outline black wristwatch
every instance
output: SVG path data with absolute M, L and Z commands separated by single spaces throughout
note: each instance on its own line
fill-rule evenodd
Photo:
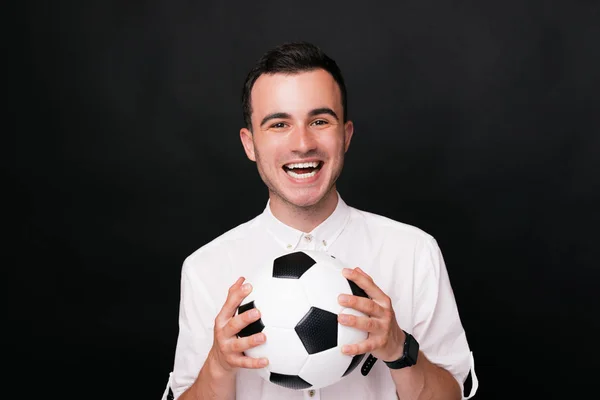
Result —
M 419 350 L 419 345 L 415 338 L 410 334 L 404 331 L 406 337 L 404 345 L 403 352 L 402 356 L 398 359 L 394 361 L 383 361 L 390 369 L 400 369 L 405 367 L 409 367 L 416 364 Z

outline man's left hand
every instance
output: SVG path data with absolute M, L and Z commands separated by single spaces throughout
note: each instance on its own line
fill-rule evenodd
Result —
M 340 305 L 354 309 L 368 315 L 363 317 L 346 314 L 339 314 L 338 319 L 340 324 L 353 327 L 368 332 L 367 339 L 359 343 L 344 345 L 342 349 L 344 354 L 351 355 L 370 353 L 374 356 L 385 361 L 394 361 L 402 356 L 405 335 L 397 322 L 390 298 L 376 285 L 371 277 L 359 268 L 351 269 L 344 268 L 343 276 L 352 281 L 365 291 L 369 298 L 345 294 L 339 295 L 338 300 Z

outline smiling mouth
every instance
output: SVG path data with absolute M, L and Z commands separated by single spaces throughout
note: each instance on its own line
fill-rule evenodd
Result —
M 322 167 L 323 162 L 321 161 L 312 161 L 314 162 L 294 163 L 283 165 L 283 169 L 287 174 L 295 179 L 305 179 L 313 177 Z

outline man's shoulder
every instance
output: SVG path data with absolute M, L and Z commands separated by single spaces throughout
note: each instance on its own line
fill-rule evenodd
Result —
M 231 251 L 239 247 L 240 243 L 247 242 L 248 239 L 256 236 L 260 223 L 259 215 L 228 230 L 203 245 L 186 257 L 185 263 L 190 264 L 197 263 L 198 261 L 212 258 L 216 256 L 221 257 Z
M 433 236 L 429 233 L 421 228 L 411 224 L 397 220 L 387 216 L 373 212 L 360 209 L 354 207 L 350 207 L 352 219 L 358 223 L 363 225 L 368 230 L 372 230 L 381 232 L 387 235 L 396 235 L 417 240 L 426 241 L 434 240 Z

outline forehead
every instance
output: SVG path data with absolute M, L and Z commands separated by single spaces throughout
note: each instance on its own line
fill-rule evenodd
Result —
M 340 113 L 342 108 L 341 99 L 341 92 L 339 86 L 330 73 L 322 69 L 317 69 L 311 71 L 289 74 L 278 73 L 274 74 L 263 74 L 256 81 L 251 92 L 251 103 L 254 117 L 259 117 L 276 112 L 284 112 L 294 115 L 303 115 L 316 108 L 328 107 Z

